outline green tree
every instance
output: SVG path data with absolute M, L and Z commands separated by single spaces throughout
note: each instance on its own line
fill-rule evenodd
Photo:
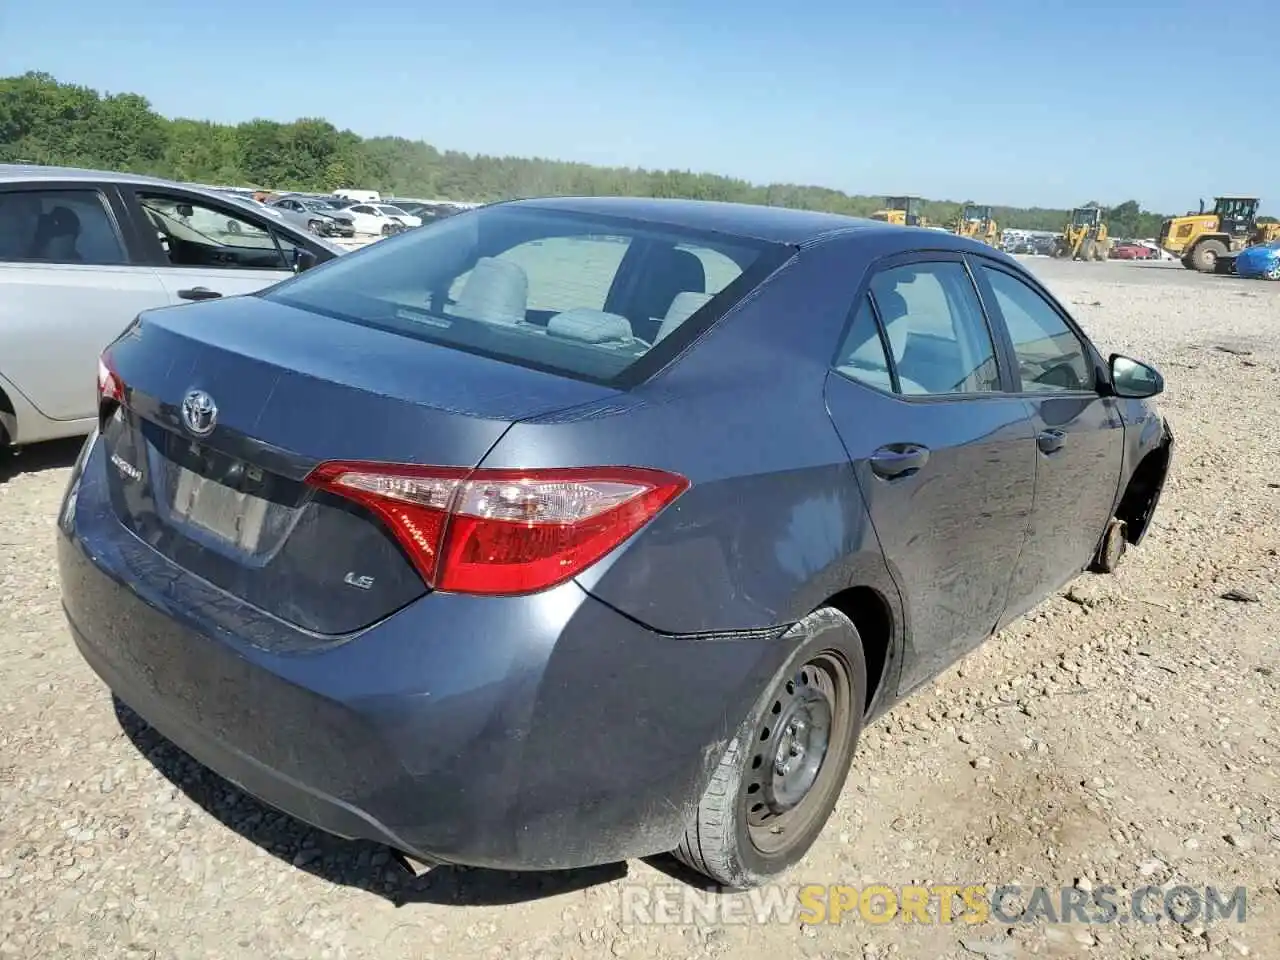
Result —
M 248 186 L 265 189 L 330 191 L 340 187 L 369 187 L 390 195 L 482 201 L 545 195 L 614 195 L 693 198 L 754 203 L 866 216 L 883 206 L 883 195 L 853 195 L 817 185 L 778 183 L 763 185 L 709 173 L 672 169 L 608 168 L 544 158 L 473 155 L 399 137 L 363 138 L 322 118 L 301 118 L 289 123 L 257 118 L 233 125 L 159 116 L 145 98 L 131 93 L 102 94 L 87 87 L 61 83 L 47 73 L 33 72 L 0 79 L 0 159 L 146 172 L 191 182 Z M 1070 211 L 993 205 L 993 212 L 1001 227 L 1060 230 Z M 1112 233 L 1149 236 L 1157 234 L 1162 216 L 1141 209 L 1137 200 L 1127 200 L 1108 211 Z M 935 225 L 953 221 L 963 205 L 957 201 L 928 199 L 923 202 L 923 214 Z

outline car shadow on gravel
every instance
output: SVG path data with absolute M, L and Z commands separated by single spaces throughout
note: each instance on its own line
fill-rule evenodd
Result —
M 0 483 L 4 483 L 21 474 L 30 474 L 48 470 L 69 468 L 73 465 L 84 443 L 83 436 L 45 442 L 22 448 L 17 451 L 10 449 L 0 449 Z
M 284 862 L 324 880 L 378 895 L 398 907 L 418 903 L 464 906 L 499 906 L 541 899 L 616 881 L 627 875 L 625 863 L 568 871 L 519 873 L 466 867 L 439 866 L 416 878 L 399 865 L 385 846 L 370 842 L 344 840 L 318 830 L 251 797 L 171 743 L 114 695 L 113 704 L 119 726 L 138 751 L 173 785 L 223 825 Z

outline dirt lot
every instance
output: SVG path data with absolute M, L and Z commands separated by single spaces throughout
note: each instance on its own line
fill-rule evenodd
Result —
M 260 806 L 163 743 L 113 700 L 75 653 L 61 618 L 51 546 L 53 516 L 76 444 L 26 452 L 0 488 L 0 597 L 0 956 L 96 958 L 294 957 L 531 958 L 586 957 L 866 958 L 1280 956 L 1280 658 L 1276 638 L 1280 536 L 1280 394 L 1280 285 L 1194 276 L 1177 268 L 1032 262 L 1103 346 L 1148 358 L 1163 367 L 1178 440 L 1175 471 L 1152 534 L 1115 578 L 1083 577 L 868 730 L 838 810 L 824 837 L 788 883 L 1071 886 L 1247 888 L 1246 922 L 1128 924 L 870 924 L 849 913 L 842 924 L 803 925 L 796 916 L 763 925 L 725 922 L 650 925 L 629 909 L 688 890 L 663 861 L 546 877 L 443 869 L 416 880 L 401 873 L 378 847 L 331 840 Z M 752 900 L 735 895 L 711 900 L 723 911 Z M 1245 600 L 1222 599 L 1234 587 Z

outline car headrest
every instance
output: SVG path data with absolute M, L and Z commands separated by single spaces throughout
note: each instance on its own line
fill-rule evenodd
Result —
M 528 299 L 528 278 L 523 268 L 512 262 L 483 256 L 475 264 L 450 312 L 463 318 L 494 323 L 514 324 L 525 321 Z
M 595 344 L 628 341 L 632 339 L 632 329 L 629 321 L 623 316 L 602 311 L 584 308 L 576 308 L 556 314 L 547 323 L 547 333 L 552 336 Z

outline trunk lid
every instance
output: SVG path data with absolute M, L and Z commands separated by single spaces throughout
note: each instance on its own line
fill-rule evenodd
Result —
M 608 397 L 613 390 L 314 314 L 251 296 L 147 312 L 109 351 L 110 365 L 127 389 L 128 402 L 103 425 L 109 489 L 115 511 L 125 527 L 175 563 L 265 612 L 311 633 L 332 637 L 365 628 L 428 591 L 400 546 L 377 518 L 349 501 L 313 488 L 303 481 L 318 463 L 330 460 L 363 460 L 474 468 L 513 422 Z M 198 436 L 183 420 L 184 398 L 199 390 L 216 406 L 216 421 L 207 436 Z

